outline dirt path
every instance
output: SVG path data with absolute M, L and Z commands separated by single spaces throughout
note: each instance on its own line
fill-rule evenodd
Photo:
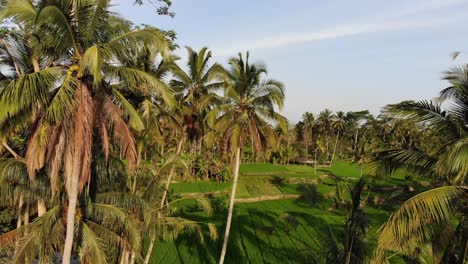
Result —
M 300 195 L 294 194 L 283 194 L 281 195 L 268 195 L 256 197 L 248 198 L 239 198 L 235 199 L 235 203 L 250 203 L 264 201 L 272 200 L 291 199 L 296 199 L 300 197 Z

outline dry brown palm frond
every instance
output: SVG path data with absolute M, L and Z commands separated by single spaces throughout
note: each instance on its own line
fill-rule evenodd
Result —
M 67 120 L 64 126 L 67 142 L 68 143 L 65 150 L 65 164 L 64 168 L 66 179 L 67 190 L 70 191 L 71 181 L 71 177 L 79 177 L 79 191 L 81 191 L 89 179 L 91 171 L 92 143 L 92 132 L 94 116 L 94 104 L 87 86 L 82 83 L 77 91 L 75 104 L 76 104 L 73 116 L 74 117 Z
M 58 136 L 55 141 L 50 141 L 48 148 L 47 158 L 48 162 L 48 172 L 51 188 L 52 196 L 55 196 L 56 191 L 58 186 L 57 185 L 58 176 L 63 163 L 63 155 L 65 147 L 66 140 L 66 136 L 62 126 L 55 128 L 60 131 Z
M 102 150 L 103 151 L 106 162 L 108 161 L 110 153 L 110 141 L 107 127 L 106 126 L 104 118 L 100 115 L 98 114 L 97 122 L 97 126 L 98 126 L 101 138 Z
M 17 236 L 20 229 L 15 229 L 0 235 L 0 248 L 12 247 L 17 239 Z
M 106 122 L 112 128 L 113 134 L 113 138 L 115 142 L 119 147 L 122 155 L 127 160 L 129 169 L 133 170 L 137 160 L 137 153 L 135 145 L 135 141 L 133 135 L 124 119 L 122 117 L 122 112 L 119 107 L 117 107 L 107 95 L 102 95 L 101 110 L 103 115 L 104 115 Z
M 29 139 L 27 146 L 25 158 L 26 161 L 28 174 L 31 180 L 34 181 L 35 176 L 37 171 L 41 169 L 44 166 L 46 154 L 46 145 L 41 136 L 42 132 L 43 134 L 45 129 L 47 134 L 48 130 L 48 126 L 42 124 L 41 120 L 38 120 L 34 125 L 32 134 Z

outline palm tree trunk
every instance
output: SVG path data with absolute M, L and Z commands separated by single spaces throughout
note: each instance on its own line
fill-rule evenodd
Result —
M 13 156 L 15 159 L 19 160 L 23 160 L 23 158 L 16 153 L 8 144 L 4 142 L 3 145 Z
M 357 151 L 357 147 L 358 135 L 359 130 L 357 129 L 355 134 L 354 145 L 354 156 L 353 158 L 355 159 Z
M 170 185 L 170 183 L 172 179 L 174 172 L 174 168 L 172 168 L 167 179 L 167 180 L 164 191 L 163 192 L 161 200 L 160 207 L 163 207 L 165 202 Z M 179 155 L 182 149 L 182 148 L 184 141 L 182 138 L 177 148 L 176 155 Z
M 70 264 L 71 262 L 73 242 L 74 240 L 74 229 L 76 209 L 78 197 L 78 175 L 73 175 L 71 180 L 70 187 L 68 191 L 68 202 L 66 230 L 66 235 L 65 239 L 63 255 L 62 260 L 62 264 Z
M 121 255 L 120 264 L 128 264 L 129 252 L 129 251 L 126 247 L 125 245 L 121 253 Z
M 44 199 L 43 198 L 39 198 L 37 202 L 37 207 L 38 215 L 39 217 L 43 215 L 47 210 L 46 203 Z
M 318 174 L 317 173 L 317 151 L 315 151 L 314 158 L 314 175 Z
M 354 232 L 353 232 L 351 241 L 350 245 L 351 244 L 348 249 L 346 260 L 346 263 L 344 264 L 350 264 L 351 260 L 353 246 L 354 240 Z
M 156 232 L 154 231 L 151 237 L 151 238 L 147 251 L 146 256 L 145 254 L 144 264 L 148 264 L 153 251 L 154 245 L 156 238 Z
M 33 57 L 32 60 L 34 71 L 35 72 L 39 72 L 40 70 L 40 65 L 38 60 L 37 57 Z
M 326 160 L 329 160 L 329 146 L 328 137 L 326 137 Z
M 27 237 L 28 235 L 28 225 L 30 221 L 30 207 L 29 200 L 26 204 L 23 217 L 24 218 L 23 221 L 25 226 L 24 228 L 24 232 L 22 235 L 22 236 Z M 26 256 L 24 260 L 26 264 L 27 263 L 31 263 L 29 256 Z
M 18 202 L 18 206 L 17 217 L 18 217 L 17 224 L 17 229 L 21 227 L 22 225 L 23 220 L 22 213 L 22 208 L 24 204 L 24 196 L 22 192 L 20 195 L 20 197 Z M 19 249 L 19 240 L 16 240 L 15 243 L 14 256 L 16 256 Z
M 330 167 L 331 167 L 336 153 L 337 145 L 339 138 L 340 130 L 338 130 L 337 133 L 336 139 L 335 141 L 333 153 L 330 161 Z
M 252 163 L 255 163 L 256 162 L 255 157 L 255 151 L 253 139 L 251 139 L 251 143 L 252 147 L 251 145 L 252 155 Z
M 239 169 L 240 163 L 240 148 L 238 145 L 236 152 L 236 157 L 235 170 L 233 184 L 230 199 L 230 203 L 227 220 L 226 225 L 225 234 L 222 248 L 219 264 L 223 264 L 225 258 L 227 247 L 228 242 L 231 223 L 233 213 L 235 197 L 238 180 Z
M 22 208 L 24 204 L 24 196 L 22 192 L 20 195 L 20 196 L 18 204 L 18 210 L 17 215 L 18 219 L 17 224 L 17 228 L 20 228 L 22 224 Z
M 24 215 L 23 214 L 24 219 L 23 221 L 25 225 L 29 224 L 30 220 L 30 205 L 28 201 L 26 204 Z
M 128 263 L 133 264 L 134 264 L 136 259 L 136 254 L 134 250 L 132 250 L 130 257 L 130 262 Z

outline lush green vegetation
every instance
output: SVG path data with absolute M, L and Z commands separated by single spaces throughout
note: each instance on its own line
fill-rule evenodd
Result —
M 173 263 L 381 263 L 466 263 L 468 256 L 468 186 L 468 65 L 463 65 L 445 73 L 444 78 L 449 84 L 434 101 L 407 101 L 383 107 L 381 115 L 375 116 L 366 111 L 334 112 L 326 109 L 316 115 L 306 112 L 298 124 L 291 124 L 279 113 L 284 103 L 286 85 L 270 77 L 265 65 L 251 61 L 249 52 L 229 58 L 226 67 L 212 60 L 211 50 L 186 48 L 186 57 L 180 58 L 173 54 L 178 47 L 176 33 L 145 25 L 137 26 L 110 11 L 110 2 L 101 0 L 2 0 L 0 7 L 0 261 L 8 263 Z M 159 15 L 174 16 L 169 0 L 149 1 Z
M 241 202 L 237 204 L 232 227 L 235 234 L 230 240 L 226 262 L 231 263 L 239 262 L 246 263 L 302 263 L 315 257 L 320 263 L 320 251 L 327 246 L 320 241 L 330 238 L 327 235 L 330 227 L 337 239 L 343 236 L 343 227 L 346 214 L 342 208 L 335 209 L 333 206 L 336 189 L 336 179 L 325 178 L 324 175 L 337 176 L 340 180 L 355 184 L 360 174 L 359 166 L 345 162 L 337 162 L 331 167 L 321 167 L 314 175 L 314 168 L 306 165 L 285 165 L 254 163 L 241 165 L 237 198 L 263 198 L 267 195 L 291 194 L 301 196 L 287 199 L 280 197 L 267 201 Z M 391 212 L 399 207 L 395 201 L 402 201 L 428 187 L 418 186 L 418 182 L 411 183 L 401 180 L 401 174 L 396 174 L 383 180 L 376 179 L 369 186 L 369 203 L 365 210 L 371 222 L 366 243 L 373 249 L 377 240 L 377 230 L 388 218 Z M 207 240 L 201 241 L 193 235 L 183 235 L 174 240 L 162 242 L 155 247 L 154 259 L 156 263 L 216 263 L 221 242 L 217 240 Z M 214 204 L 219 203 L 224 204 L 228 201 L 229 185 L 206 182 L 185 182 L 173 184 L 174 196 L 192 193 L 196 190 L 212 193 Z M 178 213 L 188 218 L 215 223 L 221 228 L 224 222 L 225 207 L 217 207 L 218 212 L 211 217 L 200 211 L 196 202 L 183 202 L 177 207 Z M 391 263 L 405 263 L 400 257 L 393 257 Z M 308 191 L 307 186 L 313 186 L 317 191 L 314 195 Z M 410 193 L 406 192 L 410 185 L 415 190 Z M 384 192 L 378 190 L 387 187 L 391 188 Z M 256 188 L 248 188 L 249 184 Z M 347 195 L 346 200 L 351 200 Z

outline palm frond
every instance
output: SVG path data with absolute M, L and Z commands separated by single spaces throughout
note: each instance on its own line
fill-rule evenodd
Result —
M 37 12 L 31 1 L 27 0 L 18 0 L 16 1 L 7 1 L 6 5 L 0 10 L 0 21 L 3 21 L 4 19 L 11 18 L 20 21 L 25 22 L 32 26 Z
M 58 124 L 66 117 L 70 115 L 74 106 L 74 101 L 75 91 L 79 84 L 79 80 L 75 78 L 70 75 L 68 75 L 62 83 L 58 89 L 55 95 L 52 99 L 43 118 L 51 124 Z
M 105 246 L 101 238 L 98 237 L 88 225 L 84 222 L 82 222 L 83 237 L 82 238 L 80 253 L 80 260 L 85 263 L 89 263 L 104 264 L 108 263 L 104 249 Z
M 46 5 L 38 11 L 35 22 L 37 30 L 43 25 L 53 25 L 54 29 L 59 32 L 62 38 L 51 38 L 52 42 L 50 45 L 58 51 L 62 53 L 67 52 L 70 47 L 73 47 L 76 54 L 80 52 L 74 31 L 70 22 L 66 15 L 60 8 L 54 5 Z
M 134 91 L 141 93 L 145 95 L 153 96 L 158 98 L 162 98 L 168 106 L 172 106 L 175 104 L 175 100 L 169 87 L 160 80 L 152 75 L 143 71 L 136 69 L 124 67 L 110 67 L 109 70 L 109 74 L 112 79 L 118 80 L 124 84 L 125 84 L 125 88 Z
M 141 119 L 139 114 L 130 102 L 116 89 L 112 89 L 112 92 L 116 101 L 117 101 L 119 105 L 124 112 L 129 118 L 129 125 L 134 129 L 137 131 L 142 131 L 145 127 L 142 120 Z
M 457 207 L 457 202 L 466 198 L 468 191 L 467 187 L 449 186 L 438 188 L 421 193 L 404 202 L 398 210 L 390 216 L 389 220 L 380 228 L 379 233 L 380 231 L 377 247 L 374 253 L 374 260 L 381 260 L 385 258 L 386 251 L 395 251 L 405 253 L 410 255 L 414 253 L 415 248 L 425 242 L 433 238 L 435 231 L 438 226 L 447 222 L 453 217 Z
M 10 82 L 4 89 L 0 90 L 0 105 L 3 105 L 0 109 L 0 125 L 10 117 L 15 115 L 22 111 L 32 108 L 34 104 L 38 103 L 47 105 L 50 99 L 49 94 L 49 90 L 53 87 L 56 80 L 61 69 L 58 67 L 54 67 L 45 69 L 35 73 L 25 74 L 18 79 Z

